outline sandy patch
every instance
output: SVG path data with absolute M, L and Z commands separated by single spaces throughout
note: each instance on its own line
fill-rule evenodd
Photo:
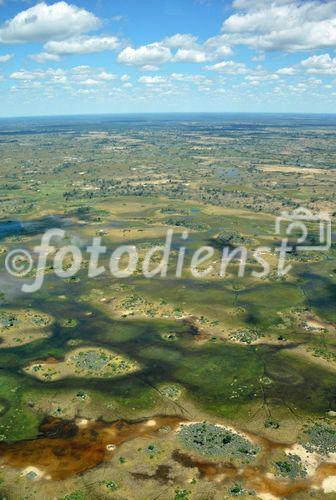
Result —
M 315 320 L 310 320 L 306 322 L 306 324 L 309 328 L 316 329 L 322 329 L 324 328 L 323 324 L 322 324 Z
M 325 478 L 322 483 L 322 486 L 324 493 L 328 494 L 329 493 L 336 492 L 336 476 L 330 476 L 326 478 Z
M 324 174 L 328 172 L 328 171 L 324 169 L 314 168 L 307 167 L 307 168 L 293 166 L 277 165 L 266 165 L 264 166 L 258 166 L 258 170 L 259 169 L 265 172 L 273 172 L 294 173 L 304 173 L 308 175 L 311 174 Z
M 48 479 L 49 477 L 45 472 L 36 467 L 32 466 L 28 466 L 22 471 L 21 476 L 33 481 L 37 481 L 43 478 Z
M 269 493 L 258 493 L 257 496 L 259 498 L 262 500 L 280 500 L 280 497 L 274 496 L 273 494 Z
M 149 427 L 157 426 L 155 425 L 157 424 L 156 420 L 152 419 L 150 421 L 149 419 L 146 423 L 146 426 Z
M 82 428 L 84 428 L 88 426 L 89 422 L 89 420 L 84 418 L 80 419 L 76 419 L 75 424 L 76 422 L 77 427 Z
M 307 475 L 311 477 L 315 474 L 317 468 L 321 461 L 321 457 L 317 453 L 313 453 L 309 452 L 300 444 L 296 443 L 291 447 L 284 450 L 286 454 L 294 454 L 300 457 L 301 461 L 302 461 L 303 465 L 307 471 Z
M 114 444 L 107 444 L 106 446 L 106 450 L 110 452 L 114 451 L 116 449 L 116 445 Z

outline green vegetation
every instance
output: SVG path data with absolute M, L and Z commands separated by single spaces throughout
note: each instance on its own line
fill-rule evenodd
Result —
M 308 451 L 321 453 L 323 455 L 328 455 L 336 452 L 336 428 L 330 426 L 325 424 L 317 424 L 306 431 L 306 438 L 303 442 L 303 445 Z
M 116 481 L 111 480 L 109 481 L 102 481 L 101 484 L 106 487 L 107 490 L 112 492 L 118 490 L 119 486 Z
M 230 495 L 235 496 L 240 496 L 245 494 L 245 491 L 242 485 L 238 483 L 236 483 L 236 484 L 231 487 L 230 487 L 228 491 Z
M 250 344 L 257 341 L 258 340 L 263 336 L 261 332 L 256 329 L 250 328 L 248 329 L 240 330 L 236 332 L 234 332 L 231 336 L 232 339 L 243 343 Z
M 0 311 L 0 324 L 1 328 L 5 328 L 7 329 L 12 327 L 17 324 L 19 320 L 17 316 L 18 315 L 4 311 Z
M 185 446 L 207 456 L 214 458 L 221 458 L 237 459 L 244 462 L 253 461 L 258 453 L 259 448 L 253 445 L 245 438 L 231 431 L 220 426 L 205 422 L 187 425 L 183 425 L 179 434 L 181 440 Z
M 83 500 L 85 499 L 85 495 L 84 492 L 78 490 L 70 494 L 65 496 L 64 499 L 65 500 Z
M 190 496 L 191 492 L 187 490 L 183 489 L 183 490 L 180 489 L 175 491 L 175 495 L 174 500 L 188 500 Z
M 62 320 L 61 325 L 66 328 L 72 328 L 76 327 L 78 323 L 75 319 L 71 318 L 67 318 L 67 319 Z
M 279 421 L 272 418 L 268 418 L 264 423 L 265 428 L 277 429 L 281 426 L 280 425 Z
M 307 473 L 302 464 L 300 457 L 294 454 L 288 454 L 288 458 L 283 461 L 279 461 L 275 462 L 276 469 L 278 474 L 284 477 L 288 477 L 292 480 L 295 480 L 299 478 L 306 478 Z

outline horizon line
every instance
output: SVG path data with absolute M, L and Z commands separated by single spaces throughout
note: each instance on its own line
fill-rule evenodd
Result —
M 294 112 L 296 111 L 288 112 L 281 112 L 277 111 L 275 112 L 269 111 L 265 112 L 261 111 L 186 111 L 158 111 L 148 112 L 122 112 L 100 113 L 59 114 L 33 115 L 22 115 L 0 116 L 0 120 L 23 119 L 54 118 L 70 118 L 91 117 L 128 116 L 144 116 L 167 115 L 211 115 L 215 116 L 222 115 L 261 115 L 294 116 L 321 116 L 336 117 L 336 113 L 326 112 Z

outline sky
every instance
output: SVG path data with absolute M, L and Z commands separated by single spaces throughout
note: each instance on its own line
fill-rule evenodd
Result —
M 0 117 L 77 114 L 166 112 L 253 112 L 336 113 L 336 0 L 83 0 L 58 1 L 12 0 L 0 0 Z

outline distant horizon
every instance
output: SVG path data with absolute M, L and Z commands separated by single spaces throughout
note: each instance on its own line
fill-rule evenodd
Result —
M 250 111 L 182 111 L 178 112 L 172 111 L 153 111 L 149 112 L 128 112 L 88 113 L 59 114 L 19 115 L 14 115 L 0 116 L 0 120 L 7 120 L 16 119 L 21 120 L 29 119 L 68 118 L 77 118 L 112 117 L 127 116 L 131 117 L 152 116 L 172 116 L 176 115 L 184 116 L 188 115 L 209 116 L 234 115 L 241 115 L 252 116 L 256 115 L 267 116 L 300 116 L 304 117 L 315 116 L 315 117 L 319 116 L 336 117 L 336 112 L 294 112 Z

